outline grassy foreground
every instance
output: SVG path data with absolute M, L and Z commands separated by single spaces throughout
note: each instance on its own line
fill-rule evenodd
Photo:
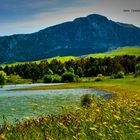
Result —
M 0 139 L 17 140 L 32 140 L 63 140 L 92 140 L 96 139 L 101 140 L 136 140 L 140 139 L 140 77 L 134 78 L 130 76 L 123 79 L 111 79 L 107 78 L 103 81 L 99 82 L 93 82 L 94 79 L 88 79 L 92 81 L 77 83 L 67 84 L 56 86 L 38 87 L 33 89 L 52 89 L 63 88 L 84 87 L 95 88 L 109 91 L 113 92 L 116 96 L 106 101 L 102 99 L 96 100 L 93 99 L 92 103 L 90 107 L 83 107 L 79 106 L 76 108 L 70 111 L 65 110 L 65 107 L 61 107 L 66 111 L 63 115 L 57 116 L 52 115 L 48 116 L 42 115 L 37 119 L 29 118 L 25 121 L 17 122 L 17 124 L 10 126 L 6 123 L 6 118 L 2 128 L 0 132 Z

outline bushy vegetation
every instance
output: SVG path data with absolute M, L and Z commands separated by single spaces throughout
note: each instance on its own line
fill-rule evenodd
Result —
M 53 79 L 53 83 L 60 83 L 62 80 L 61 81 L 62 77 L 56 74 L 55 74 Z
M 114 74 L 110 77 L 113 78 L 118 79 L 126 77 L 125 76 L 125 75 L 123 71 L 120 71 L 116 74 Z
M 87 94 L 81 96 L 81 103 L 77 107 L 67 111 L 64 106 L 64 113 L 60 115 L 48 115 L 43 114 L 36 118 L 28 117 L 24 120 L 19 121 L 12 125 L 9 125 L 7 120 L 5 116 L 3 116 L 4 119 L 3 124 L 0 128 L 0 140 L 23 140 L 21 139 L 29 140 L 34 139 L 41 140 L 45 139 L 49 140 L 66 139 L 74 140 L 78 139 L 88 140 L 93 139 L 106 140 L 135 140 L 140 139 L 140 125 L 139 127 L 140 119 L 140 98 L 139 93 L 140 93 L 138 77 L 130 80 L 123 79 L 125 74 L 132 73 L 139 74 L 140 69 L 139 68 L 140 57 L 130 56 L 125 55 L 112 58 L 108 57 L 102 58 L 84 58 L 62 62 L 55 59 L 51 60 L 50 63 L 43 61 L 38 64 L 34 63 L 28 63 L 2 68 L 1 67 L 0 76 L 5 75 L 4 82 L 0 85 L 4 84 L 7 78 L 6 73 L 8 76 L 10 82 L 15 82 L 14 78 L 17 79 L 32 79 L 32 82 L 36 82 L 41 78 L 45 83 L 70 82 L 76 81 L 80 77 L 89 77 L 94 76 L 93 81 L 102 81 L 100 82 L 87 82 L 79 83 L 63 84 L 64 88 L 77 87 L 88 87 L 93 88 L 93 84 L 97 88 L 101 87 L 101 89 L 106 90 L 113 92 L 115 98 L 111 98 L 107 100 L 101 98 L 95 99 L 93 95 Z M 112 74 L 112 78 L 119 78 L 115 80 L 113 79 L 108 79 L 108 81 L 103 80 L 105 76 L 111 76 Z M 35 111 L 39 106 L 35 103 L 33 106 Z M 55 88 L 61 88 L 57 85 L 52 87 Z M 48 90 L 51 87 L 47 86 Z M 41 89 L 46 89 L 42 86 Z M 134 82 L 136 84 L 132 86 Z M 39 89 L 41 87 L 36 87 Z
M 140 63 L 138 63 L 137 65 L 136 63 L 135 70 L 135 76 L 133 77 L 137 77 L 140 76 Z
M 45 75 L 43 78 L 43 82 L 46 83 L 52 83 L 53 81 L 53 75 Z
M 43 82 L 46 83 L 54 83 L 67 82 L 72 82 L 75 80 L 75 76 L 74 73 L 69 72 L 65 72 L 62 76 L 62 77 L 56 74 L 54 75 L 45 75 L 43 78 Z
M 0 71 L 0 85 L 1 87 L 6 83 L 7 77 L 6 73 L 4 71 Z
M 62 82 L 73 82 L 75 77 L 74 73 L 72 72 L 65 72 L 62 76 Z
M 137 63 L 135 67 L 136 71 L 136 72 L 140 73 L 140 63 L 139 63 L 138 64 Z
M 95 102 L 94 97 L 94 96 L 90 94 L 85 94 L 81 96 L 81 106 L 84 107 L 90 107 L 93 102 L 94 100 Z
M 96 78 L 95 77 L 95 81 L 103 81 L 104 77 L 102 74 L 98 74 Z
M 49 64 L 47 60 L 45 60 L 40 62 L 39 64 L 35 63 L 29 63 L 21 64 L 10 66 L 6 66 L 3 68 L 1 67 L 0 69 L 4 71 L 7 75 L 13 74 L 14 75 L 19 75 L 21 78 L 26 79 L 32 79 L 32 82 L 36 82 L 41 79 L 46 75 L 58 75 L 62 77 L 63 74 L 67 72 L 70 72 L 74 74 L 74 75 L 78 75 L 80 78 L 83 77 L 98 77 L 97 80 L 101 78 L 97 75 L 100 74 L 101 74 L 104 76 L 108 76 L 120 74 L 118 73 L 122 71 L 126 74 L 131 73 L 138 73 L 138 64 L 140 61 L 140 57 L 132 56 L 124 55 L 126 56 L 117 56 L 113 58 L 108 57 L 102 58 L 91 58 L 93 57 L 87 58 L 75 59 L 74 61 L 73 59 L 63 62 L 59 61 L 56 59 L 51 60 Z
M 139 97 L 136 93 L 134 96 L 126 98 L 122 95 L 115 98 L 110 99 L 106 101 L 100 98 L 98 101 L 93 100 L 92 95 L 86 94 L 81 99 L 81 104 L 87 106 L 86 108 L 80 107 L 80 106 L 74 109 L 69 112 L 65 112 L 63 115 L 57 116 L 52 115 L 48 116 L 43 115 L 36 119 L 27 117 L 27 120 L 18 122 L 13 126 L 8 125 L 6 119 L 5 120 L 1 130 L 0 131 L 0 139 L 12 139 L 16 140 L 29 139 L 27 140 L 36 139 L 41 140 L 46 139 L 55 140 L 59 139 L 64 140 L 64 139 L 73 140 L 78 139 L 90 140 L 94 139 L 111 140 L 119 140 L 124 139 L 131 140 L 135 140 L 140 138 L 140 125 L 139 127 L 140 116 L 139 118 L 140 107 Z
M 25 84 L 31 84 L 32 82 L 32 80 L 30 79 L 24 79 L 19 76 L 20 75 L 16 75 L 10 74 L 12 75 L 7 76 L 7 84 L 22 84 L 20 83 Z
M 36 118 L 31 117 L 27 117 L 26 120 L 22 120 L 15 123 L 17 124 L 9 125 L 6 119 L 4 116 L 4 121 L 0 131 L 0 139 L 17 140 L 28 139 L 26 140 L 36 139 L 40 140 L 45 139 L 74 139 L 82 139 L 87 140 L 91 139 L 124 140 L 136 140 L 140 138 L 140 128 L 139 124 L 140 120 L 139 114 L 140 110 L 139 105 L 140 107 L 140 95 L 139 97 L 140 89 L 139 87 L 140 83 L 140 77 L 135 78 L 131 77 L 127 77 L 124 79 L 118 79 L 116 80 L 108 78 L 100 82 L 94 82 L 72 83 L 64 84 L 51 87 L 52 86 L 45 86 L 49 89 L 54 88 L 52 89 L 64 88 L 73 87 L 71 88 L 82 87 L 91 87 L 109 91 L 112 92 L 114 96 L 108 100 L 105 100 L 99 97 L 96 101 L 93 96 L 89 94 L 86 94 L 81 97 L 81 102 L 76 108 L 74 107 L 69 110 L 66 109 L 65 106 L 62 106 L 64 114 L 58 115 L 45 115 L 45 113 Z M 33 103 L 34 112 L 40 109 L 40 104 Z M 46 106 L 44 112 L 48 109 Z M 44 88 L 42 86 L 40 90 Z
M 60 76 L 56 74 L 54 75 L 45 75 L 43 78 L 43 82 L 46 83 L 60 83 L 61 81 L 61 76 Z

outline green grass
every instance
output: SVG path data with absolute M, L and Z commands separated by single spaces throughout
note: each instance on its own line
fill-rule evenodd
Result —
M 123 47 L 125 48 L 120 48 L 114 51 L 112 51 L 104 53 L 100 53 L 87 55 L 87 57 L 93 57 L 97 58 L 112 57 L 116 56 L 131 55 L 140 56 L 140 47 Z
M 22 90 L 39 90 L 56 89 L 61 89 L 78 88 L 100 88 L 101 86 L 101 89 L 107 87 L 116 87 L 116 88 L 118 87 L 125 88 L 129 90 L 129 89 L 133 89 L 137 90 L 134 92 L 140 92 L 140 87 L 139 89 L 140 83 L 140 77 L 135 78 L 131 75 L 132 76 L 127 76 L 123 79 L 110 79 L 110 77 L 104 77 L 106 78 L 102 81 L 97 82 L 93 81 L 95 80 L 94 76 L 93 78 L 81 78 L 81 82 L 75 83 L 68 83 L 60 85 L 48 86 L 40 86 L 31 88 L 19 89 L 15 89 L 16 91 L 19 90 L 19 91 Z M 13 90 L 14 92 L 14 89 Z
M 140 128 L 139 124 L 140 120 L 140 77 L 135 78 L 132 76 L 128 76 L 123 79 L 110 79 L 107 76 L 104 81 L 94 82 L 94 78 L 88 79 L 82 79 L 83 81 L 88 80 L 90 81 L 88 82 L 74 83 L 54 86 L 44 87 L 39 87 L 35 89 L 44 89 L 67 88 L 74 88 L 84 87 L 95 88 L 109 91 L 113 92 L 116 96 L 107 101 L 102 100 L 104 99 L 95 100 L 94 99 L 90 107 L 82 107 L 80 106 L 74 107 L 67 111 L 63 106 L 64 113 L 60 115 L 54 115 L 46 116 L 44 115 L 37 119 L 29 117 L 24 121 L 18 122 L 17 124 L 10 126 L 7 124 L 5 119 L 5 124 L 2 129 L 0 133 L 0 139 L 9 139 L 20 140 L 24 139 L 29 140 L 34 139 L 43 140 L 41 139 L 56 140 L 77 140 L 75 139 L 82 140 L 89 140 L 93 139 L 106 140 L 136 140 L 140 139 Z M 34 108 L 35 112 L 38 109 Z M 33 105 L 36 107 L 37 105 Z
M 44 90 L 61 89 L 80 88 L 92 88 L 99 89 L 107 91 L 114 93 L 115 97 L 107 101 L 101 100 L 94 100 L 90 107 L 86 108 L 81 107 L 79 102 L 74 101 L 81 97 L 77 96 L 58 96 L 50 98 L 44 98 L 47 96 L 33 96 L 32 95 L 30 99 L 26 97 L 23 99 L 22 94 L 17 98 L 14 97 L 5 99 L 3 98 L 0 99 L 1 106 L 3 106 L 3 111 L 7 112 L 11 112 L 11 117 L 16 116 L 16 113 L 21 113 L 19 117 L 23 117 L 24 112 L 31 111 L 32 117 L 27 117 L 15 124 L 10 126 L 4 118 L 3 127 L 0 131 L 0 139 L 6 140 L 7 139 L 21 140 L 23 139 L 27 140 L 36 139 L 40 140 L 44 139 L 53 140 L 62 139 L 73 140 L 80 139 L 87 140 L 91 139 L 112 140 L 136 140 L 140 139 L 140 125 L 139 127 L 140 119 L 140 77 L 135 78 L 131 75 L 132 76 L 127 76 L 123 79 L 110 79 L 109 77 L 105 77 L 104 81 L 94 82 L 95 78 L 82 78 L 81 82 L 75 83 L 67 83 L 62 85 L 48 86 L 43 86 L 25 89 L 15 90 L 8 91 L 11 92 L 22 93 L 27 94 L 25 90 L 30 90 L 31 93 L 34 89 L 37 93 L 37 91 Z M 140 48 L 123 48 L 114 52 L 93 55 L 92 57 L 103 57 L 108 56 L 112 57 L 126 54 L 140 56 Z M 11 107 L 10 102 L 14 104 L 13 108 L 5 108 L 5 103 Z M 15 81 L 24 82 L 19 78 L 15 77 Z M 52 115 L 47 116 L 48 112 L 51 112 Z M 38 113 L 40 114 L 38 119 L 34 117 L 36 117 Z M 67 60 L 62 57 L 62 61 Z M 72 106 L 68 108 L 68 105 L 72 105 Z M 23 114 L 19 111 L 23 110 Z M 49 103 L 51 100 L 51 104 Z M 57 107 L 61 107 L 58 109 Z M 26 115 L 28 116 L 28 112 Z
M 31 84 L 32 82 L 32 80 L 30 79 L 22 79 L 20 76 L 16 75 L 10 75 L 9 77 L 8 75 L 8 80 L 6 84 L 8 85 L 13 84 Z
M 84 57 L 93 57 L 98 58 L 111 57 L 120 56 L 127 55 L 131 55 L 140 56 L 140 47 L 123 47 L 125 48 L 120 48 L 116 50 L 110 51 L 111 52 L 100 53 L 94 54 L 84 55 Z M 46 60 L 50 63 L 53 59 L 57 59 L 58 61 L 65 62 L 69 60 L 74 59 L 74 60 L 79 59 L 79 57 L 73 56 L 61 56 L 63 57 L 59 56 L 57 56 L 55 57 L 46 59 L 42 59 L 45 60 Z M 15 62 L 17 63 L 9 64 L 1 64 L 0 66 L 5 67 L 7 65 L 9 66 L 28 63 L 30 62 Z M 36 62 L 38 65 L 42 60 L 37 60 L 39 61 L 30 61 L 32 62 Z
M 74 60 L 79 58 L 75 57 L 76 56 L 61 56 L 63 57 L 59 56 L 57 56 L 52 58 L 46 59 L 49 63 L 54 59 L 58 59 L 57 60 L 62 62 L 63 63 L 72 59 Z M 39 62 L 41 61 L 36 61 Z
M 18 62 L 10 64 L 0 64 L 0 66 L 4 68 L 6 65 L 11 66 L 9 67 L 22 64 L 28 63 L 32 62 L 30 63 L 35 63 L 39 64 L 41 61 L 45 61 L 46 60 L 50 63 L 53 59 L 57 59 L 57 60 L 62 62 L 63 63 L 72 59 L 75 60 L 79 58 L 75 56 L 61 56 L 63 57 L 59 56 L 55 56 L 57 57 L 53 57 L 51 58 L 45 59 L 34 61 L 22 62 Z

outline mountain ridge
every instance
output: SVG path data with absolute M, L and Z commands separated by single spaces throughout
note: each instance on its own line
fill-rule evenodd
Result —
M 70 23 L 78 19 L 83 19 L 87 17 L 94 16 L 96 15 L 97 16 L 103 17 L 109 20 L 110 21 L 112 21 L 116 23 L 122 25 L 132 27 L 140 28 L 140 27 L 133 24 L 122 22 L 117 21 L 113 21 L 114 20 L 109 19 L 106 17 L 102 15 L 96 14 L 89 14 L 91 15 L 76 18 L 73 20 L 69 21 L 65 21 L 65 22 L 53 25 L 50 26 L 42 29 L 40 29 L 37 31 L 29 33 L 23 33 L 17 34 L 19 33 L 8 35 L 4 35 L 0 36 L 1 37 L 7 37 L 19 35 L 28 35 L 32 34 L 37 33 L 43 30 L 56 26 L 67 23 Z
M 59 24 L 54 26 L 48 27 L 37 32 L 28 34 L 19 34 L 7 36 L 0 37 L 0 63 L 6 63 L 20 61 L 30 61 L 57 56 L 61 56 L 74 55 L 74 56 L 87 54 L 92 53 L 96 53 L 108 51 L 111 48 L 116 48 L 126 46 L 140 46 L 140 28 L 133 25 L 115 22 L 103 16 L 97 14 L 93 14 L 86 17 L 75 18 L 75 20 Z

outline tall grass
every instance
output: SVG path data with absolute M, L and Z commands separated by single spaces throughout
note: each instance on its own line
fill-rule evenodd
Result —
M 118 79 L 112 80 L 112 79 L 99 82 L 90 82 L 85 86 L 89 86 L 114 92 L 114 96 L 107 101 L 101 98 L 97 100 L 93 98 L 89 105 L 84 107 L 79 105 L 79 106 L 71 108 L 71 110 L 67 110 L 65 106 L 62 106 L 63 114 L 61 115 L 41 115 L 37 118 L 31 117 L 27 117 L 26 119 L 19 121 L 15 124 L 10 126 L 4 116 L 4 122 L 1 130 L 0 131 L 0 139 L 7 140 L 66 140 L 123 140 L 139 140 L 140 138 L 140 82 L 140 78 L 128 77 L 124 79 Z M 76 87 L 79 84 L 75 83 L 77 84 L 71 85 Z M 84 85 L 86 83 L 82 83 L 78 86 Z M 61 85 L 64 86 L 69 86 L 67 85 Z M 36 112 L 36 107 L 34 109 Z M 34 105 L 38 107 L 40 106 Z
M 4 124 L 0 132 L 0 139 L 17 140 L 34 140 L 32 139 L 39 140 L 64 140 L 92 140 L 96 139 L 107 140 L 135 140 L 140 138 L 140 102 L 138 94 L 136 94 L 130 98 L 125 98 L 119 95 L 106 101 L 100 97 L 98 100 L 93 100 L 93 101 L 90 107 L 82 107 L 80 106 L 70 111 L 66 111 L 63 115 L 56 116 L 52 115 L 48 116 L 41 116 L 37 119 L 33 118 L 27 118 L 26 120 L 18 122 L 14 125 L 10 126 L 7 123 L 5 118 Z M 64 109 L 65 111 L 65 106 Z

